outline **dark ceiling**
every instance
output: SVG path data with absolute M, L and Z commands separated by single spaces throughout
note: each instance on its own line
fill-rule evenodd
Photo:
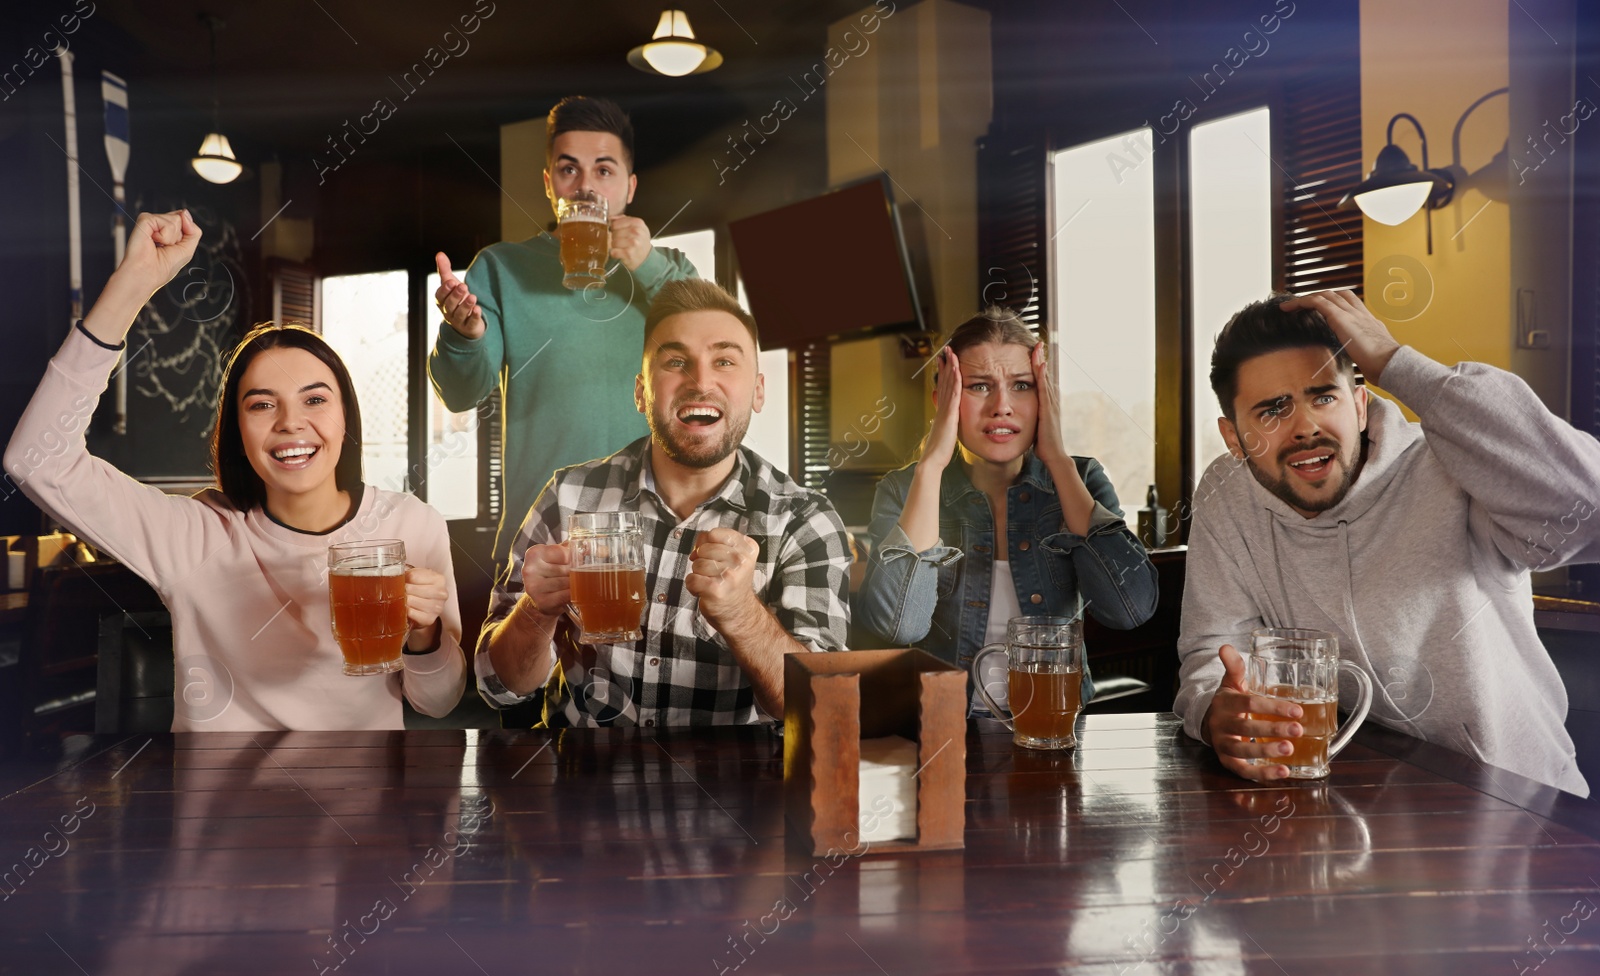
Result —
M 528 0 L 193 0 L 186 2 L 99 0 L 84 33 L 116 34 L 116 57 L 130 82 L 136 115 L 161 128 L 190 124 L 196 144 L 208 126 L 210 107 L 210 38 L 199 14 L 211 13 L 226 23 L 217 36 L 222 124 L 240 154 L 314 154 L 349 121 L 371 112 L 377 99 L 389 98 L 396 109 L 362 150 L 370 157 L 460 145 L 492 153 L 500 124 L 542 115 L 561 96 L 574 93 L 611 95 L 637 118 L 640 165 L 662 159 L 742 113 L 822 54 L 828 24 L 863 7 L 862 0 L 769 3 L 754 0 L 671 0 L 687 12 L 699 39 L 724 53 L 725 66 L 706 75 L 675 79 L 648 75 L 626 65 L 625 52 L 648 39 L 664 6 L 656 2 L 535 3 Z M 438 66 L 422 85 L 403 84 L 403 74 L 426 63 L 431 47 Z M 477 30 L 464 35 L 460 18 L 477 18 Z

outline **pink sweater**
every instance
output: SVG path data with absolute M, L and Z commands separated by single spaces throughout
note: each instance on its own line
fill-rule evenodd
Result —
M 189 498 L 171 496 L 135 481 L 88 452 L 83 434 L 118 356 L 74 330 L 50 363 L 4 454 L 5 472 L 43 509 L 148 580 L 165 602 L 172 619 L 175 665 L 175 731 L 402 729 L 401 693 L 421 712 L 444 716 L 460 701 L 466 672 L 448 538 L 442 515 L 415 497 L 366 486 L 356 515 L 340 527 L 322 536 L 293 530 L 271 520 L 260 507 L 242 513 L 216 488 Z M 405 670 L 378 678 L 342 675 L 343 658 L 331 632 L 325 551 L 330 544 L 363 539 L 403 539 L 410 564 L 442 572 L 450 589 L 437 651 L 404 655 Z

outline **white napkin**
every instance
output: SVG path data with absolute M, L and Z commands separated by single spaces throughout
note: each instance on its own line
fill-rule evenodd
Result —
M 918 743 L 898 736 L 861 740 L 858 789 L 859 807 L 859 838 L 865 842 L 878 842 L 916 838 Z M 886 815 L 884 811 L 886 806 L 893 808 Z

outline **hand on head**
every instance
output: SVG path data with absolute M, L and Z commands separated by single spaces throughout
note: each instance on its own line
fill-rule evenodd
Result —
M 1030 352 L 1030 362 L 1033 372 L 1037 403 L 1037 426 L 1034 447 L 1035 455 L 1046 464 L 1067 460 L 1071 457 L 1065 446 L 1060 424 L 1060 404 L 1054 369 L 1047 355 L 1047 347 L 1045 341 L 1039 341 Z
M 1329 290 L 1296 297 L 1279 305 L 1284 312 L 1310 308 L 1321 313 L 1351 358 L 1370 382 L 1377 383 L 1381 373 L 1400 346 L 1383 323 L 1377 319 L 1358 297 L 1348 290 Z
M 1302 734 L 1303 728 L 1297 720 L 1302 717 L 1302 708 L 1293 702 L 1252 694 L 1247 689 L 1244 659 L 1232 645 L 1223 645 L 1218 651 L 1225 668 L 1225 675 L 1203 721 L 1204 731 L 1223 765 L 1241 777 L 1258 781 L 1286 778 L 1289 771 L 1285 765 L 1255 765 L 1250 759 L 1286 756 L 1294 750 L 1291 744 L 1281 740 Z M 1256 740 L 1268 737 L 1279 741 L 1264 742 Z M 1252 716 L 1270 716 L 1274 718 L 1258 718 Z
M 936 355 L 935 417 L 923 444 L 920 463 L 939 468 L 947 466 L 953 457 L 958 443 L 959 427 L 960 399 L 963 385 L 959 360 L 955 352 L 945 345 Z
M 472 339 L 480 338 L 486 332 L 486 325 L 476 298 L 468 289 L 465 283 L 455 276 L 447 256 L 442 251 L 436 253 L 435 258 L 441 281 L 435 293 L 436 304 L 448 324 L 465 338 Z

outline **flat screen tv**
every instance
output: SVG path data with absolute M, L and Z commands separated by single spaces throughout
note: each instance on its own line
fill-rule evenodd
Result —
M 763 347 L 794 347 L 823 338 L 924 327 L 902 228 L 894 208 L 886 175 L 881 174 L 820 196 L 729 223 L 730 231 L 750 309 L 760 328 Z

